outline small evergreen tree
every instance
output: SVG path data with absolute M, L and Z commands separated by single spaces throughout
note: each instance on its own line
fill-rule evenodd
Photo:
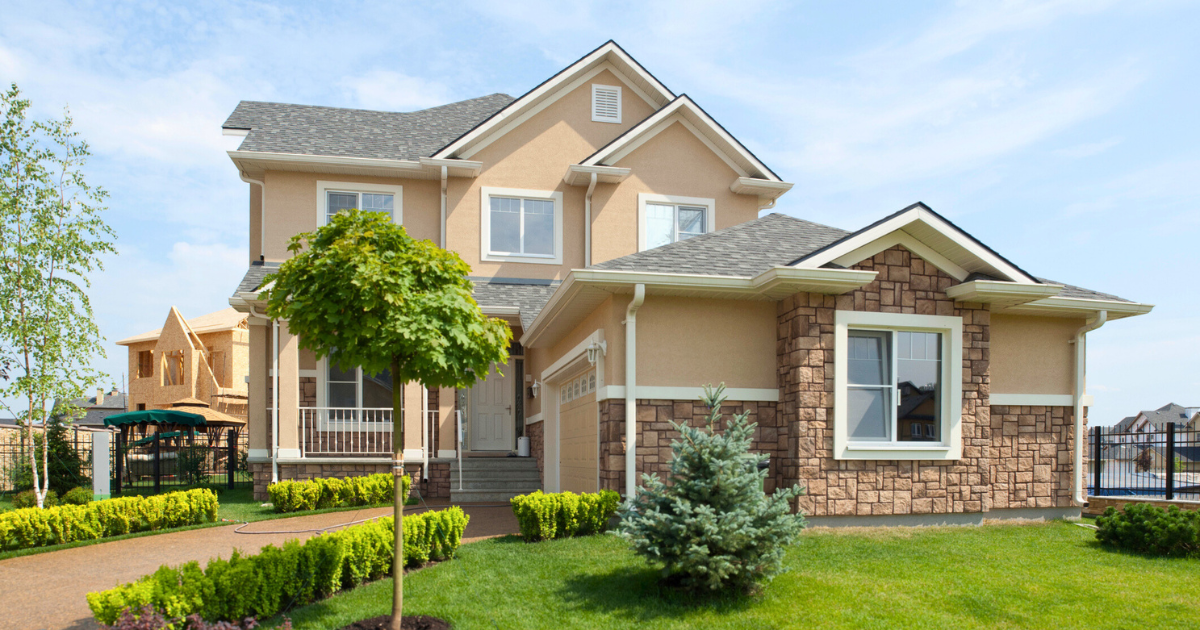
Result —
M 667 484 L 654 475 L 645 475 L 635 498 L 621 510 L 618 534 L 632 543 L 634 551 L 655 563 L 662 563 L 664 579 L 693 591 L 732 589 L 745 591 L 781 572 L 784 549 L 795 540 L 805 525 L 804 516 L 792 513 L 788 501 L 804 492 L 798 485 L 767 496 L 762 487 L 768 471 L 757 468 L 768 456 L 750 452 L 755 424 L 748 422 L 749 411 L 734 415 L 723 434 L 716 431 L 725 397 L 723 384 L 715 389 L 706 385 L 703 402 L 711 409 L 704 427 L 696 428 L 683 423 L 671 423 L 681 436 L 672 442 L 673 457 Z

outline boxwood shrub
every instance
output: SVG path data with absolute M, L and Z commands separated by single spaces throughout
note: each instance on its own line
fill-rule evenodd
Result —
M 0 513 L 0 550 L 5 551 L 54 545 L 77 541 L 103 538 L 136 532 L 156 530 L 217 521 L 218 501 L 215 493 L 205 488 L 186 491 L 145 497 L 139 496 L 103 500 L 80 505 L 62 505 L 45 509 L 27 508 Z
M 1178 506 L 1172 505 L 1166 510 L 1148 503 L 1128 503 L 1122 512 L 1109 506 L 1101 517 L 1097 518 L 1097 539 L 1104 544 L 1141 553 L 1160 555 L 1200 557 L 1200 513 L 1192 510 L 1180 510 Z
M 350 507 L 393 502 L 394 476 L 389 473 L 343 478 L 320 478 L 304 481 L 283 481 L 270 484 L 267 490 L 275 511 L 281 513 L 303 511 L 336 507 Z M 406 475 L 403 479 L 403 496 L 407 497 L 411 486 L 411 478 Z
M 528 542 L 603 532 L 607 529 L 609 519 L 614 515 L 620 501 L 620 496 L 616 491 L 606 490 L 595 493 L 576 494 L 571 492 L 544 494 L 540 490 L 530 494 L 513 497 L 510 502 L 519 524 L 522 537 Z
M 234 552 L 229 560 L 213 559 L 202 569 L 197 561 L 174 567 L 164 565 L 154 573 L 129 584 L 87 595 L 88 603 L 97 621 L 110 626 L 126 610 L 145 611 L 147 606 L 171 619 L 197 614 L 207 621 L 237 621 L 248 617 L 267 618 L 294 607 L 307 604 L 342 590 L 392 573 L 394 519 L 384 518 L 311 538 L 304 542 L 290 540 L 281 547 L 269 545 L 253 556 Z M 407 567 L 454 557 L 469 518 L 458 506 L 404 517 L 404 562 Z

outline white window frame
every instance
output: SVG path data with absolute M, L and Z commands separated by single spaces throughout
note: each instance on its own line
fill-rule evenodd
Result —
M 622 90 L 621 86 L 617 86 L 597 84 L 592 84 L 591 117 L 592 122 L 613 123 L 618 124 L 622 122 Z M 615 119 L 599 116 L 597 115 L 596 104 L 596 96 L 598 92 L 604 90 L 616 90 L 616 108 L 617 114 Z
M 387 193 L 394 195 L 393 215 L 393 224 L 403 225 L 403 186 L 397 185 L 371 184 L 354 182 L 317 181 L 317 227 L 327 225 L 328 207 L 328 192 L 355 193 Z
M 962 456 L 962 412 L 963 346 L 962 321 L 961 317 L 847 311 L 835 312 L 834 401 L 834 459 L 839 460 L 959 460 Z M 940 414 L 942 443 L 890 441 L 851 441 L 848 432 L 848 334 L 850 329 L 888 331 L 936 332 L 943 335 L 941 366 L 941 377 L 943 385 Z M 896 348 L 890 349 L 894 361 Z
M 327 416 L 321 419 L 319 427 L 322 430 L 327 430 L 335 424 L 338 429 L 351 430 L 369 430 L 381 432 L 390 432 L 393 428 L 393 422 L 368 422 L 364 420 L 343 420 L 331 421 Z M 316 407 L 322 409 L 329 409 L 328 393 L 329 377 L 328 373 L 329 363 L 329 356 L 317 361 L 317 400 Z M 360 365 L 356 370 L 356 401 L 360 404 L 356 407 L 338 409 L 349 409 L 362 410 L 363 390 L 363 371 Z M 390 405 L 379 409 L 391 409 Z M 394 378 L 393 387 L 398 386 Z
M 647 204 L 700 206 L 706 208 L 705 234 L 715 231 L 715 199 L 709 198 L 700 198 L 672 195 L 666 195 L 647 193 L 638 193 L 638 252 L 647 250 L 646 242 L 647 232 L 646 222 L 647 218 Z M 677 215 L 675 219 L 676 230 L 678 226 L 678 220 Z
M 491 262 L 519 262 L 537 264 L 561 265 L 563 261 L 563 193 L 559 191 L 502 188 L 481 186 L 481 260 Z M 490 227 L 490 200 L 492 196 L 554 201 L 554 256 L 519 254 L 491 251 Z

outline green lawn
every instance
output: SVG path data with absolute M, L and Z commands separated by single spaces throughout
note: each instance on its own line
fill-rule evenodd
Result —
M 1067 522 L 911 529 L 811 530 L 787 555 L 787 571 L 755 598 L 697 601 L 657 587 L 657 572 L 631 553 L 618 538 L 605 536 L 526 544 L 511 536 L 463 546 L 458 559 L 409 574 L 405 580 L 406 613 L 434 615 L 450 620 L 457 630 L 480 628 L 784 628 L 1195 628 L 1200 615 L 1200 560 L 1150 558 L 1107 550 L 1094 542 L 1094 532 Z M 296 629 L 330 629 L 390 611 L 391 581 L 386 579 L 289 613 Z
M 218 494 L 219 509 L 217 522 L 153 531 L 130 534 L 94 540 L 88 540 L 46 547 L 0 552 L 0 560 L 11 558 L 127 539 L 202 528 L 229 525 L 234 522 L 250 522 L 362 509 L 362 506 L 326 509 L 282 514 L 274 512 L 272 507 L 263 507 L 263 501 L 254 501 L 251 488 L 233 489 L 222 489 Z M 0 498 L 0 512 L 12 509 L 11 496 L 5 495 Z M 153 492 L 126 492 L 119 496 L 131 496 L 139 494 L 149 495 Z M 416 500 L 409 498 L 409 504 L 413 504 Z

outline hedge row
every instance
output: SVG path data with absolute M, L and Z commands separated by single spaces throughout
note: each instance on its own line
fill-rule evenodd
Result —
M 1128 503 L 1121 512 L 1113 507 L 1108 507 L 1102 516 L 1097 518 L 1097 538 L 1101 543 L 1133 551 L 1158 555 L 1200 557 L 1200 511 L 1182 510 L 1174 504 L 1166 510 L 1151 504 Z
M 249 617 L 268 618 L 293 607 L 308 604 L 343 589 L 392 574 L 394 535 L 393 519 L 385 518 L 311 538 L 303 543 L 291 539 L 280 548 L 269 544 L 256 555 L 242 555 L 235 551 L 229 560 L 212 559 L 203 570 L 196 561 L 176 567 L 164 566 L 140 580 L 105 591 L 87 594 L 88 603 L 97 621 L 111 626 L 124 610 L 141 611 L 146 605 L 172 619 L 197 614 L 207 621 L 232 621 Z M 404 564 L 408 566 L 454 557 L 469 518 L 458 506 L 443 510 L 404 517 Z
M 269 485 L 267 489 L 276 512 L 293 512 L 338 507 L 348 507 L 392 503 L 394 499 L 394 476 L 389 473 L 344 478 L 318 478 L 306 481 L 282 481 Z M 406 475 L 403 479 L 403 496 L 407 498 L 411 485 L 411 478 Z
M 102 500 L 82 505 L 65 505 L 43 509 L 29 508 L 0 513 L 0 549 L 4 551 L 61 544 L 77 541 L 103 538 L 136 532 L 157 530 L 216 521 L 218 512 L 217 494 L 207 489 L 196 489 L 187 491 L 144 497 L 140 496 Z
M 544 494 L 540 490 L 530 494 L 514 497 L 510 501 L 519 524 L 522 537 L 528 542 L 603 532 L 607 529 L 608 522 L 615 513 L 621 498 L 617 492 L 609 490 L 593 493 L 576 494 L 571 492 Z

